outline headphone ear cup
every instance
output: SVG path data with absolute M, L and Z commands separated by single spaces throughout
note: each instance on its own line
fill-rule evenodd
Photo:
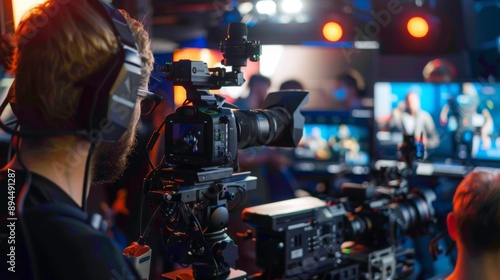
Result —
M 78 121 L 81 128 L 86 131 L 89 141 L 94 142 L 103 142 L 112 143 L 117 141 L 130 125 L 134 111 L 137 96 L 138 86 L 140 83 L 140 67 L 136 65 L 132 64 L 128 61 L 124 63 L 118 57 L 112 59 L 113 61 L 102 69 L 88 77 L 83 84 L 83 90 L 78 111 Z
M 109 105 L 109 92 L 104 92 L 103 88 L 106 88 L 99 83 L 102 82 L 103 76 L 107 74 L 105 69 L 109 66 L 105 66 L 104 68 L 88 77 L 81 83 L 83 88 L 79 105 L 77 116 L 77 120 L 79 128 L 86 131 L 90 137 L 95 137 L 90 135 L 92 135 L 105 125 L 107 112 Z
M 110 59 L 110 62 L 81 82 L 83 90 L 78 110 L 78 126 L 87 133 L 88 140 L 94 143 L 99 142 L 106 142 L 110 143 L 118 141 L 129 126 L 132 118 L 137 97 L 137 93 L 141 79 L 141 68 L 142 62 L 139 53 L 138 46 L 125 18 L 121 13 L 108 3 L 98 0 L 87 0 L 108 22 L 115 35 L 119 45 L 119 49 L 116 55 Z

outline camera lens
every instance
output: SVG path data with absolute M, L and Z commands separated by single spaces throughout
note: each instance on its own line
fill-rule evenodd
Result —
M 234 113 L 238 127 L 238 148 L 242 149 L 253 146 L 268 145 L 279 140 L 284 136 L 285 128 L 289 125 L 292 118 L 286 109 L 279 107 L 274 108 L 257 110 L 235 110 Z
M 434 215 L 434 210 L 432 204 L 436 197 L 433 191 L 422 189 L 418 192 L 410 194 L 405 201 L 399 202 L 395 204 L 394 213 L 397 223 L 405 234 L 418 234 L 420 229 L 425 229 L 427 225 L 431 222 L 431 220 Z

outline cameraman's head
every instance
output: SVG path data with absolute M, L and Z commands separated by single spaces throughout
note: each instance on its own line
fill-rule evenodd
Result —
M 87 1 L 80 0 L 74 1 L 49 0 L 33 9 L 21 21 L 15 35 L 16 47 L 12 69 L 15 76 L 15 83 L 11 91 L 13 98 L 11 102 L 19 123 L 23 131 L 49 132 L 54 131 L 76 131 L 81 129 L 79 107 L 82 97 L 84 84 L 93 79 L 106 79 L 106 77 L 96 77 L 95 73 L 105 68 L 116 56 L 119 50 L 119 43 L 108 21 Z M 22 137 L 21 156 L 27 168 L 36 172 L 38 168 L 50 179 L 61 181 L 77 174 L 81 163 L 85 163 L 91 143 L 84 137 L 76 135 L 59 136 Z M 113 179 L 122 172 L 126 164 L 126 157 L 131 150 L 135 141 L 135 130 L 140 114 L 139 97 L 137 99 L 132 115 L 128 129 L 115 144 L 97 143 L 92 162 L 92 174 L 95 180 Z M 130 18 L 125 12 L 120 11 L 125 17 L 139 47 L 142 64 L 140 84 L 132 84 L 131 87 L 146 89 L 153 64 L 153 57 L 149 47 L 149 36 L 140 23 Z M 47 160 L 45 167 L 40 163 Z
M 459 258 L 473 259 L 488 256 L 496 256 L 496 260 L 500 260 L 500 173 L 493 173 L 481 171 L 472 171 L 459 185 L 453 199 L 453 212 L 448 215 L 447 224 L 450 236 L 457 242 L 457 246 Z M 457 269 L 461 265 L 463 264 L 457 263 Z

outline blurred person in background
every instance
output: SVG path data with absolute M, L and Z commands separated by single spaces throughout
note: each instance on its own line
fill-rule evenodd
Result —
M 260 74 L 253 74 L 248 81 L 247 87 L 248 89 L 246 95 L 242 96 L 234 101 L 233 104 L 237 106 L 241 110 L 260 109 L 264 101 L 271 86 L 271 82 L 270 78 Z
M 438 58 L 430 61 L 424 66 L 422 74 L 425 82 L 436 83 L 446 83 L 454 81 L 456 79 L 457 75 L 456 67 L 452 63 L 444 59 Z
M 309 96 L 309 102 L 303 106 L 303 110 L 346 110 L 361 109 L 369 106 L 364 105 L 362 97 L 363 97 L 365 87 L 364 80 L 359 72 L 353 69 L 351 69 L 340 73 L 333 77 L 331 88 L 319 91 Z
M 344 110 L 360 109 L 364 107 L 361 99 L 362 91 L 364 88 L 364 83 L 361 76 L 358 71 L 353 70 L 348 71 L 338 75 L 334 78 L 332 94 L 336 104 L 336 108 Z
M 287 90 L 303 90 L 304 88 L 301 82 L 295 79 L 290 79 L 281 83 L 279 89 L 280 91 Z

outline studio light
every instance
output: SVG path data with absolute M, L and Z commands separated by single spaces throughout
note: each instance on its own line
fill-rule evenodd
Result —
M 426 36 L 429 32 L 429 25 L 425 19 L 421 17 L 413 17 L 408 20 L 407 25 L 407 29 L 411 36 L 412 36 L 416 38 L 421 38 Z
M 240 13 L 240 14 L 245 15 L 251 12 L 254 7 L 253 3 L 249 2 L 243 2 L 239 4 L 237 8 Z
M 284 13 L 289 14 L 295 14 L 300 13 L 303 7 L 303 4 L 301 0 L 283 0 L 281 4 L 281 8 Z
M 343 31 L 342 26 L 338 23 L 334 21 L 329 21 L 331 22 L 328 22 L 323 26 L 322 33 L 325 39 L 332 42 L 336 42 L 340 40 L 341 39 L 343 35 Z
M 275 13 L 276 15 L 277 6 L 275 2 L 271 0 L 261 0 L 256 3 L 256 9 L 259 14 L 267 15 L 269 16 L 273 16 Z

